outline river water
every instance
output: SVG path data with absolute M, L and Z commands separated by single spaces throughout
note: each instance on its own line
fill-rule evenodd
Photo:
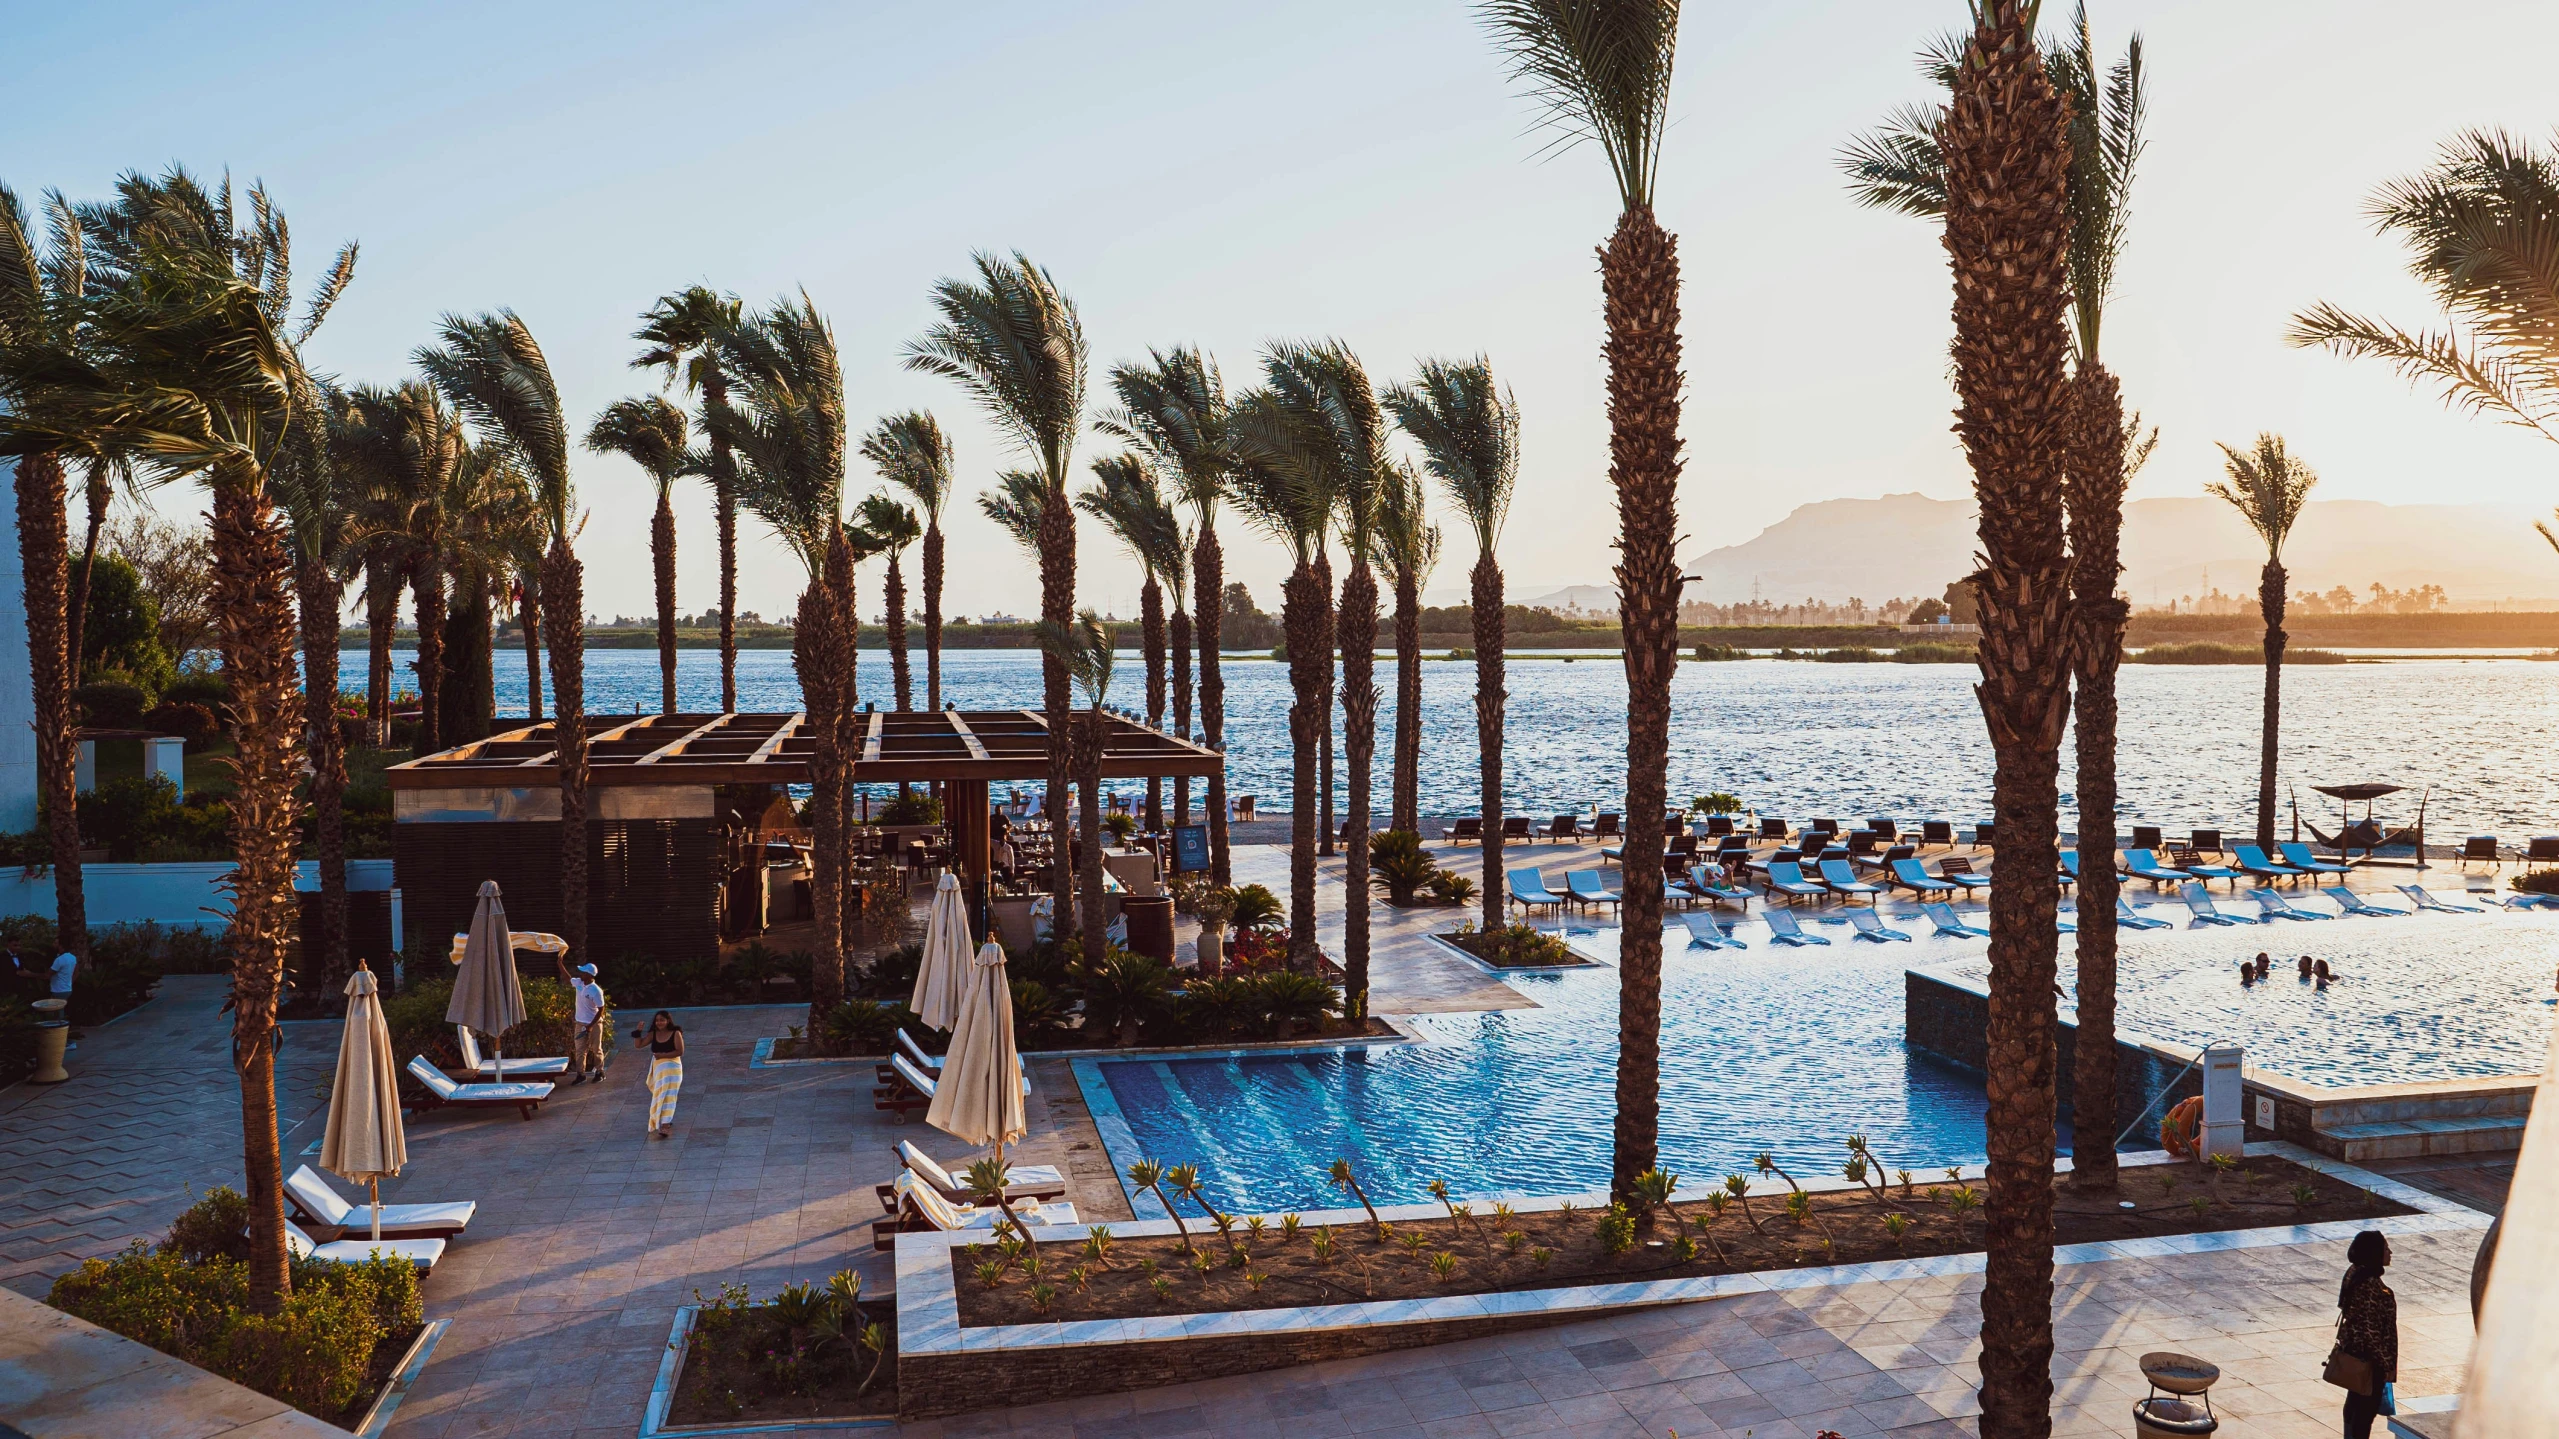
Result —
M 1988 816 L 1992 756 L 1965 665 L 1834 664 L 1748 660 L 1681 664 L 1674 679 L 1670 777 L 1674 797 L 1730 790 L 1765 815 L 1973 820 Z M 2306 816 L 2333 830 L 2335 803 L 2309 791 L 2313 784 L 2381 780 L 2410 789 L 2381 803 L 2384 818 L 2413 820 L 2420 791 L 2432 788 L 2427 831 L 2441 845 L 2474 831 L 2507 838 L 2559 829 L 2559 783 L 2547 759 L 2552 720 L 2559 717 L 2559 665 L 2516 659 L 2428 659 L 2286 669 L 2280 787 L 2298 787 Z M 2263 671 L 2252 666 L 2126 666 L 2121 673 L 2121 822 L 2244 829 L 2253 824 Z M 1509 811 L 1537 815 L 1621 805 L 1626 725 L 1625 676 L 1614 659 L 1514 659 L 1509 667 L 1504 790 Z M 1285 813 L 1289 787 L 1286 667 L 1261 657 L 1225 661 L 1230 791 L 1257 796 L 1262 814 Z M 1466 813 L 1478 803 L 1472 663 L 1433 660 L 1423 666 L 1421 806 L 1426 814 Z M 1041 691 L 1038 655 L 1017 649 L 946 652 L 944 696 L 966 708 L 1038 707 Z M 654 650 L 591 650 L 586 658 L 590 713 L 654 711 L 660 684 Z M 740 705 L 747 710 L 796 710 L 800 695 L 787 651 L 755 650 L 739 654 Z M 679 703 L 711 712 L 720 700 L 716 651 L 686 650 L 679 655 Z M 1378 808 L 1383 811 L 1394 709 L 1392 661 L 1380 661 Z M 501 646 L 496 669 L 499 713 L 525 713 L 522 653 Z M 887 653 L 863 650 L 858 675 L 863 697 L 885 701 L 891 688 Z M 1144 707 L 1143 665 L 1125 652 L 1110 698 L 1115 705 Z M 341 653 L 342 683 L 362 692 L 365 655 Z M 2072 828 L 2070 742 L 2064 741 L 2064 828 Z M 922 704 L 923 662 L 914 660 L 915 703 Z M 395 659 L 408 686 L 406 651 Z

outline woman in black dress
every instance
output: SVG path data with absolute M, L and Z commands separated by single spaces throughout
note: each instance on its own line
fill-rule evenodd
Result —
M 2395 1383 L 2398 1349 L 2395 1296 L 2380 1276 L 2392 1257 L 2386 1239 L 2379 1231 L 2365 1231 L 2357 1235 L 2348 1249 L 2349 1268 L 2341 1285 L 2339 1346 L 2371 1365 L 2371 1393 L 2347 1392 L 2343 1418 L 2344 1439 L 2369 1439 L 2377 1414 L 2395 1411 L 2395 1406 L 2384 1407 L 2389 1386 Z

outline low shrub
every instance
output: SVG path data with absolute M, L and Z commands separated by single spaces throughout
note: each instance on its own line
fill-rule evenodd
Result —
M 2525 872 L 2513 877 L 2509 883 L 2516 892 L 2549 895 L 2559 894 L 2559 868 L 2547 868 Z
M 458 1066 L 461 1058 L 453 1027 L 444 1017 L 452 997 L 453 981 L 448 964 L 445 974 L 420 982 L 382 1000 L 382 1008 L 396 1058 L 424 1054 L 439 1067 Z M 569 1055 L 575 1031 L 573 993 L 554 977 L 523 980 L 521 984 L 528 1018 L 501 1037 L 505 1053 L 532 1056 Z M 622 1005 L 606 975 L 607 1004 Z M 613 1016 L 609 1009 L 604 1017 L 609 1038 Z M 403 1088 L 415 1083 L 404 1075 Z
M 227 1186 L 217 1186 L 179 1216 L 157 1251 L 197 1265 L 223 1259 L 246 1263 L 251 1253 L 247 1232 L 249 1215 L 246 1197 Z
M 1909 664 L 1972 663 L 1977 654 L 1971 647 L 1939 643 L 1919 643 L 1900 646 L 1891 655 L 1892 662 Z
M 1813 657 L 1820 663 L 1881 663 L 1886 657 L 1874 649 L 1861 646 L 1846 646 L 1820 652 Z
M 1446 937 L 1485 962 L 1508 967 L 1532 967 L 1575 964 L 1577 959 L 1561 939 L 1521 922 L 1481 931 L 1469 922 Z
M 152 704 L 152 697 L 141 686 L 124 680 L 104 679 L 77 686 L 73 697 L 82 709 L 84 725 L 96 728 L 131 729 L 140 727 L 143 716 Z
M 942 808 L 940 802 L 928 792 L 917 790 L 891 798 L 876 814 L 874 823 L 890 826 L 911 826 L 940 824 L 942 820 Z
M 1170 967 L 1154 957 L 1114 948 L 1107 950 L 1101 963 L 1080 965 L 1072 975 L 1083 996 L 1084 1027 L 1089 1032 L 1114 1035 L 1121 1046 L 1135 1043 L 1144 1024 L 1164 1014 L 1170 1005 L 1175 976 Z
M 1438 867 L 1425 849 L 1419 835 L 1411 831 L 1388 830 L 1372 838 L 1369 854 L 1370 881 L 1373 887 L 1386 895 L 1390 903 L 1400 907 L 1410 907 L 1416 903 L 1418 895 L 1438 872 Z
M 1701 643 L 1694 648 L 1693 657 L 1700 661 L 1717 662 L 1742 660 L 1750 658 L 1745 651 L 1735 646 L 1711 643 Z
M 1710 815 L 1730 815 L 1742 813 L 1745 808 L 1743 801 L 1731 792 L 1717 792 L 1693 797 L 1690 806 L 1692 812 Z
M 160 701 L 165 704 L 190 704 L 200 706 L 210 712 L 224 728 L 228 729 L 231 694 L 226 676 L 219 671 L 205 670 L 187 670 L 179 673 L 160 694 Z M 362 700 L 361 694 L 354 697 L 360 715 Z
M 2154 645 L 2127 655 L 2127 662 L 2146 664 L 2224 665 L 2262 665 L 2264 658 L 2262 646 L 2199 641 L 2197 642 Z M 2324 650 L 2288 647 L 2283 656 L 2284 664 L 2340 664 L 2350 662 L 2347 656 Z
M 833 1055 L 885 1055 L 890 1052 L 896 1030 L 903 1024 L 922 1030 L 922 1018 L 901 1004 L 884 1004 L 870 1000 L 856 999 L 843 1002 L 828 1012 L 819 1023 L 816 1048 L 822 1053 Z
M 181 737 L 190 751 L 198 750 L 220 736 L 220 723 L 210 710 L 200 704 L 164 701 L 141 716 L 141 726 L 161 734 Z
M 1280 901 L 1268 887 L 1260 884 L 1247 884 L 1234 890 L 1234 908 L 1229 921 L 1237 931 L 1273 929 L 1283 924 L 1284 916 Z

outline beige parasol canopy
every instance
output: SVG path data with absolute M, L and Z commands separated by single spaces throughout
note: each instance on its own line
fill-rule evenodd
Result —
M 379 1178 L 398 1175 L 407 1160 L 396 1062 L 373 975 L 361 960 L 345 988 L 348 1006 L 320 1156 L 321 1166 L 350 1181 L 367 1185 L 371 1196 L 372 1239 L 380 1240 Z
M 950 1046 L 926 1117 L 929 1123 L 973 1146 L 993 1146 L 1000 1163 L 1003 1145 L 1023 1137 L 1027 1127 L 1007 968 L 1001 944 L 990 941 L 981 948 L 970 966 Z
M 957 876 L 947 870 L 942 874 L 930 911 L 920 967 L 913 993 L 912 1007 L 928 1028 L 950 1031 L 958 1023 L 972 965 L 971 934 L 965 903 Z
M 512 952 L 512 941 L 497 883 L 488 880 L 479 887 L 477 904 L 445 1017 L 448 1022 L 466 1026 L 489 1037 L 497 1051 L 495 1059 L 497 1080 L 504 1083 L 502 1035 L 526 1019 L 526 1010 Z

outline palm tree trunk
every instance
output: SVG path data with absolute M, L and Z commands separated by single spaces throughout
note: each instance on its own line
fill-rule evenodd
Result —
M 348 969 L 348 907 L 343 802 L 348 780 L 337 718 L 338 625 L 343 587 L 324 559 L 306 556 L 296 571 L 303 651 L 304 723 L 310 747 L 310 795 L 320 880 L 319 973 L 321 994 L 335 993 Z
M 937 519 L 928 523 L 923 540 L 924 621 L 926 644 L 928 707 L 937 711 L 942 707 L 940 660 L 942 641 L 942 623 L 941 600 L 944 577 L 944 538 Z
M 368 626 L 367 745 L 375 750 L 388 749 L 393 686 L 391 656 L 395 635 L 398 586 L 390 563 L 375 559 L 367 564 L 366 601 Z
M 1219 652 L 1223 602 L 1222 553 L 1212 524 L 1202 523 L 1194 547 L 1193 611 L 1198 629 L 1199 697 L 1203 746 L 1223 754 L 1223 686 Z M 1205 804 L 1210 843 L 1211 880 L 1221 887 L 1232 883 L 1227 806 L 1226 775 L 1222 764 L 1207 778 Z
M 1293 701 L 1289 714 L 1292 766 L 1289 963 L 1293 969 L 1314 973 L 1319 949 L 1316 938 L 1316 770 L 1320 733 L 1328 716 L 1328 698 L 1323 693 L 1330 663 L 1321 650 L 1323 587 L 1312 565 L 1300 562 L 1284 585 L 1282 619 L 1288 652 Z
M 1660 227 L 1648 207 L 1628 208 L 1602 256 L 1612 473 L 1621 515 L 1621 562 L 1617 571 L 1628 695 L 1628 750 L 1623 849 L 1620 1035 L 1612 1194 L 1627 1196 L 1637 1176 L 1658 1165 L 1663 815 L 1666 809 L 1669 688 L 1677 662 L 1676 615 L 1680 584 L 1675 544 L 1680 400 L 1679 273 L 1675 239 Z
M 1187 608 L 1181 603 L 1183 587 L 1177 573 L 1173 590 L 1175 604 L 1169 624 L 1170 683 L 1173 733 L 1183 739 L 1189 739 L 1192 704 L 1192 626 Z M 1189 816 L 1190 780 L 1187 775 L 1175 777 L 1173 787 L 1175 824 L 1187 824 Z
M 2114 377 L 2092 358 L 2082 361 L 2073 388 L 2069 505 L 2076 618 L 2078 622 L 2076 720 L 2081 914 L 2101 917 L 2078 925 L 2074 1083 L 2074 1188 L 2111 1192 L 2119 1183 L 2113 1144 L 2117 1106 L 2116 1013 L 2117 926 L 2103 917 L 2115 912 L 2121 883 L 2113 861 L 2117 798 L 2117 678 L 2128 608 L 2114 593 L 2120 566 L 2124 430 L 2120 392 Z
M 848 976 L 858 951 L 869 939 L 862 912 L 866 892 L 853 885 L 853 836 L 859 822 L 860 793 L 853 779 L 855 762 L 862 749 L 868 727 L 861 714 L 859 679 L 860 636 L 857 564 L 848 538 L 839 522 L 836 541 L 829 548 L 826 573 L 834 599 L 833 640 L 836 667 L 832 697 L 838 771 L 836 812 L 839 837 L 841 928 Z
M 1044 708 L 1049 744 L 1046 809 L 1051 816 L 1055 837 L 1050 884 L 1056 924 L 1075 912 L 1070 852 L 1064 821 L 1070 771 L 1071 742 L 1068 735 L 1071 714 L 1068 675 L 1059 657 L 1043 654 Z M 1050 477 L 1038 533 L 1042 594 L 1042 619 L 1062 630 L 1071 624 L 1076 561 L 1072 512 L 1061 477 Z M 1087 962 L 1099 962 L 1099 953 L 1087 954 Z M 1095 844 L 1094 835 L 1084 835 L 1085 844 Z
M 1418 767 L 1420 744 L 1421 677 L 1418 576 L 1412 569 L 1399 567 L 1395 580 L 1396 605 L 1395 632 L 1397 675 L 1390 828 L 1419 834 Z
M 77 743 L 71 691 L 74 660 L 65 648 L 66 491 L 63 468 L 56 454 L 22 455 L 15 468 L 16 516 L 23 571 L 26 636 L 28 641 L 40 791 L 53 865 L 58 945 L 86 961 L 88 951 L 77 795 Z
M 541 618 L 540 581 L 538 570 L 526 572 L 518 586 L 518 621 L 523 641 L 527 671 L 528 723 L 539 723 L 543 715 L 541 655 L 540 646 Z
M 488 738 L 493 716 L 493 649 L 491 604 L 485 590 L 474 583 L 459 585 L 444 628 L 442 692 L 439 723 L 439 739 L 447 749 Z
M 676 533 L 670 493 L 662 487 L 652 524 L 651 541 L 657 608 L 657 634 L 661 680 L 661 713 L 670 715 L 677 712 L 677 653 L 675 620 L 676 584 Z
M 1377 622 L 1377 588 L 1372 567 L 1364 561 L 1355 561 L 1342 589 L 1340 625 L 1346 758 L 1348 769 L 1348 835 L 1345 866 L 1344 1017 L 1357 1021 L 1366 1018 L 1370 945 L 1371 891 L 1368 874 L 1373 769 L 1378 691 L 1374 682 L 1374 656 Z
M 2288 637 L 2284 628 L 2287 574 L 2279 560 L 2271 556 L 2261 572 L 2260 603 L 2265 626 L 2263 645 L 2265 672 L 2261 735 L 2260 777 L 2256 825 L 2256 844 L 2270 853 L 2275 842 L 2276 785 L 2280 712 L 2281 667 Z
M 808 1033 L 822 1034 L 824 1017 L 843 999 L 845 969 L 841 899 L 845 869 L 841 805 L 844 772 L 840 730 L 836 724 L 841 667 L 836 599 L 822 574 L 812 580 L 800 597 L 793 635 L 793 658 L 802 691 L 805 725 L 813 737 L 812 796 L 808 808 L 812 842 L 811 898 L 816 942 L 812 973 Z
M 1992 878 L 1986 1054 L 1988 1181 L 1981 1365 L 1982 1439 L 2039 1439 L 2050 1432 L 2055 1121 L 2057 760 L 2069 706 L 2071 635 L 2061 501 L 2070 408 L 2065 259 L 2068 240 L 2066 107 L 2047 80 L 2022 0 L 1995 0 L 1960 66 L 1943 130 L 1949 200 L 1945 241 L 1953 270 L 1958 429 L 1975 475 L 1983 568 L 1972 578 L 1979 607 L 1979 698 L 1995 755 L 1994 806 L 2001 856 Z
M 735 616 L 736 610 L 736 523 L 738 506 L 730 444 L 725 436 L 714 427 L 710 439 L 711 463 L 717 524 L 720 579 L 719 639 L 723 713 L 737 712 Z M 715 366 L 704 366 L 703 389 L 708 413 L 718 413 L 724 407 L 728 388 L 724 377 Z
M 893 551 L 889 554 L 885 587 L 885 622 L 891 661 L 896 710 L 900 712 L 912 711 L 911 677 L 907 623 L 907 596 L 900 555 Z
M 1317 852 L 1324 857 L 1333 856 L 1336 847 L 1334 737 L 1334 684 L 1337 635 L 1333 578 L 1328 557 L 1319 551 L 1315 569 L 1321 593 L 1319 650 L 1323 667 L 1323 696 L 1322 719 L 1319 731 L 1319 774 L 1321 817 Z
M 1147 716 L 1150 727 L 1162 729 L 1166 697 L 1165 663 L 1166 627 L 1161 586 L 1150 571 L 1141 593 L 1141 647 L 1146 679 Z M 1163 828 L 1162 777 L 1148 776 L 1145 823 L 1148 833 L 1160 833 Z
M 436 538 L 430 533 L 411 584 L 418 637 L 415 666 L 420 702 L 420 717 L 414 753 L 425 757 L 442 750 L 440 716 L 444 674 L 444 629 L 447 616 L 441 562 L 436 553 Z
M 1488 932 L 1502 926 L 1507 892 L 1503 871 L 1503 754 L 1505 707 L 1503 576 L 1492 549 L 1481 550 L 1470 581 L 1477 684 L 1475 704 L 1479 739 L 1479 797 L 1483 876 L 1479 893 L 1483 915 L 1481 927 Z
M 556 700 L 554 726 L 561 805 L 561 934 L 572 954 L 587 953 L 588 861 L 586 803 L 587 771 L 583 700 L 583 569 L 564 536 L 555 537 L 545 561 L 542 588 L 546 598 L 546 636 Z
M 1100 778 L 1102 755 L 1106 734 L 1106 717 L 1098 706 L 1074 717 L 1073 755 L 1078 794 L 1078 886 L 1083 904 L 1080 915 L 1083 953 L 1091 964 L 1107 953 L 1107 907 L 1103 877 Z
M 274 1075 L 277 1010 L 296 914 L 293 892 L 297 827 L 293 791 L 301 764 L 302 716 L 293 712 L 295 614 L 287 593 L 289 562 L 272 506 L 244 475 L 235 470 L 215 474 L 211 538 L 214 557 L 211 605 L 219 630 L 237 748 L 229 832 L 237 859 L 231 878 L 233 910 L 227 938 L 233 955 L 234 1060 L 240 1074 L 246 1186 L 249 1214 L 249 1279 L 252 1304 L 263 1312 L 277 1312 L 290 1290 Z
M 66 605 L 65 640 L 64 650 L 70 678 L 76 686 L 84 668 L 85 642 L 85 615 L 101 535 L 111 497 L 107 467 L 93 460 L 87 467 L 85 488 L 86 508 L 86 535 L 77 574 L 71 581 Z M 185 655 L 170 656 L 182 664 Z

